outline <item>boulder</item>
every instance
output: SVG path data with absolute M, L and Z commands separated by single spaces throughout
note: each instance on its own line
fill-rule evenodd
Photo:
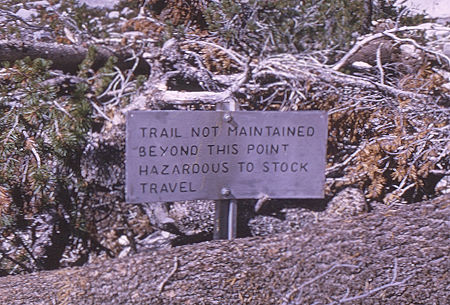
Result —
M 121 259 L 105 260 L 79 267 L 0 278 L 0 304 L 20 304 L 341 304 L 447 304 L 450 284 L 448 255 L 450 199 L 449 195 L 436 198 L 432 201 L 403 205 L 382 206 L 376 213 L 367 213 L 342 219 L 332 219 L 319 223 L 312 223 L 304 227 L 301 232 L 277 234 L 269 237 L 254 237 L 225 241 L 212 241 L 157 251 L 149 251 Z

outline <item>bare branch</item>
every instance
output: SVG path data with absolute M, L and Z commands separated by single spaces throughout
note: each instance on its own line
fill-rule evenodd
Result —
M 246 57 L 239 54 L 238 53 L 214 43 L 198 40 L 185 40 L 185 43 L 191 44 L 195 44 L 212 47 L 212 48 L 216 48 L 222 51 L 228 55 L 232 59 L 237 63 L 243 67 L 245 67 L 248 60 Z
M 325 173 L 328 175 L 335 172 L 344 167 L 348 165 L 366 146 L 367 144 L 367 142 L 363 142 L 351 155 L 342 162 L 334 164 L 332 167 L 326 169 Z
M 346 297 L 346 296 L 340 299 L 339 301 L 330 303 L 328 304 L 339 304 L 343 303 L 357 300 L 365 298 L 387 288 L 399 286 L 404 285 L 414 276 L 412 274 L 401 281 L 396 280 L 398 275 L 397 264 L 397 258 L 395 258 L 394 261 L 393 272 L 391 281 L 388 283 L 378 287 L 370 290 L 362 294 L 356 296 L 350 297 Z
M 172 269 L 170 272 L 163 280 L 158 286 L 158 292 L 160 293 L 163 291 L 164 287 L 172 276 L 174 275 L 177 270 L 179 265 L 178 259 L 176 256 L 174 259 L 174 264 Z
M 392 33 L 411 31 L 416 31 L 435 30 L 450 31 L 450 28 L 446 27 L 438 26 L 431 26 L 424 24 L 425 25 L 413 26 L 408 26 L 387 30 L 381 33 L 371 35 L 356 43 L 350 51 L 345 54 L 332 68 L 335 71 L 339 70 L 347 64 L 351 57 L 357 53 L 362 47 L 370 42 L 381 38 L 386 36 L 398 41 L 403 41 Z M 418 45 L 414 40 L 410 39 L 404 40 L 405 41 L 412 43 L 417 47 L 427 52 L 429 52 L 439 57 L 445 58 L 449 64 L 448 57 L 443 54 L 427 49 Z
M 206 91 L 194 92 L 165 91 L 164 91 L 160 93 L 157 99 L 163 102 L 173 105 L 180 105 L 202 103 L 206 103 L 215 104 L 222 101 L 227 100 L 230 96 L 230 92 L 226 91 L 222 92 L 210 92 Z
M 31 269 L 21 262 L 13 258 L 9 255 L 4 250 L 0 249 L 0 254 L 1 252 L 2 257 L 7 259 L 16 265 L 19 266 L 25 271 L 29 273 L 33 272 L 32 271 Z
M 383 43 L 382 43 L 378 46 L 376 56 L 376 61 L 377 67 L 379 71 L 380 75 L 380 82 L 383 86 L 384 84 L 384 72 L 381 59 L 381 48 L 383 45 Z
M 446 65 L 450 67 L 450 58 L 446 55 L 443 53 L 434 51 L 428 48 L 422 46 L 417 43 L 414 39 L 406 38 L 400 38 L 392 33 L 387 32 L 383 34 L 396 41 L 401 42 L 405 42 L 413 44 L 415 47 L 427 53 L 433 54 L 438 60 L 443 59 L 446 61 Z
M 311 284 L 323 277 L 325 276 L 334 270 L 338 268 L 358 268 L 360 267 L 356 265 L 346 264 L 341 264 L 335 263 L 337 264 L 334 264 L 328 269 L 322 273 L 321 273 L 312 279 L 306 282 L 301 284 L 300 286 L 295 288 L 290 292 L 287 294 L 285 298 L 284 297 L 285 302 L 284 304 L 289 304 L 291 300 L 293 295 L 298 292 L 300 294 L 295 298 L 298 299 L 301 297 L 302 293 L 302 289 L 306 286 Z

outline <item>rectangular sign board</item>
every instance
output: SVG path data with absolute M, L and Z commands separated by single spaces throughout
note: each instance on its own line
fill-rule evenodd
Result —
M 324 192 L 327 132 L 327 113 L 322 111 L 284 112 L 267 112 L 171 111 L 130 111 L 127 115 L 126 146 L 126 201 L 130 203 L 207 199 L 227 199 L 258 198 L 266 194 L 271 198 L 324 198 Z

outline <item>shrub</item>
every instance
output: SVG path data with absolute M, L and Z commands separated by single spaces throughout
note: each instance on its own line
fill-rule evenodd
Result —
M 316 50 L 346 48 L 355 40 L 355 34 L 361 34 L 367 30 L 367 21 L 369 17 L 363 1 L 348 1 L 344 0 L 328 1 L 302 0 L 263 1 L 253 0 L 243 2 L 232 0 L 224 1 L 210 1 L 208 8 L 205 12 L 206 19 L 210 31 L 225 39 L 229 46 L 239 48 L 251 54 L 270 53 L 295 53 Z
M 45 211 L 51 211 L 67 217 L 66 221 L 69 225 L 78 226 L 83 222 L 83 215 L 80 209 L 85 187 L 80 170 L 80 161 L 88 132 L 91 126 L 91 105 L 85 97 L 88 88 L 86 84 L 80 83 L 71 87 L 52 85 L 51 76 L 49 72 L 50 62 L 42 59 L 27 59 L 17 61 L 13 66 L 6 66 L 1 70 L 0 79 L 0 154 L 0 186 L 4 199 L 0 203 L 0 233 L 8 235 L 8 232 L 17 232 L 27 227 L 35 216 Z M 28 254 L 23 260 L 31 259 Z

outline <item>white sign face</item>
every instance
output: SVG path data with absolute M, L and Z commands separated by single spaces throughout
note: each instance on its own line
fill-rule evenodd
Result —
M 259 198 L 264 195 L 274 198 L 324 198 L 327 131 L 327 113 L 322 111 L 284 112 L 244 112 L 170 111 L 132 111 L 127 114 L 126 149 L 126 200 L 130 203 L 202 199 Z

